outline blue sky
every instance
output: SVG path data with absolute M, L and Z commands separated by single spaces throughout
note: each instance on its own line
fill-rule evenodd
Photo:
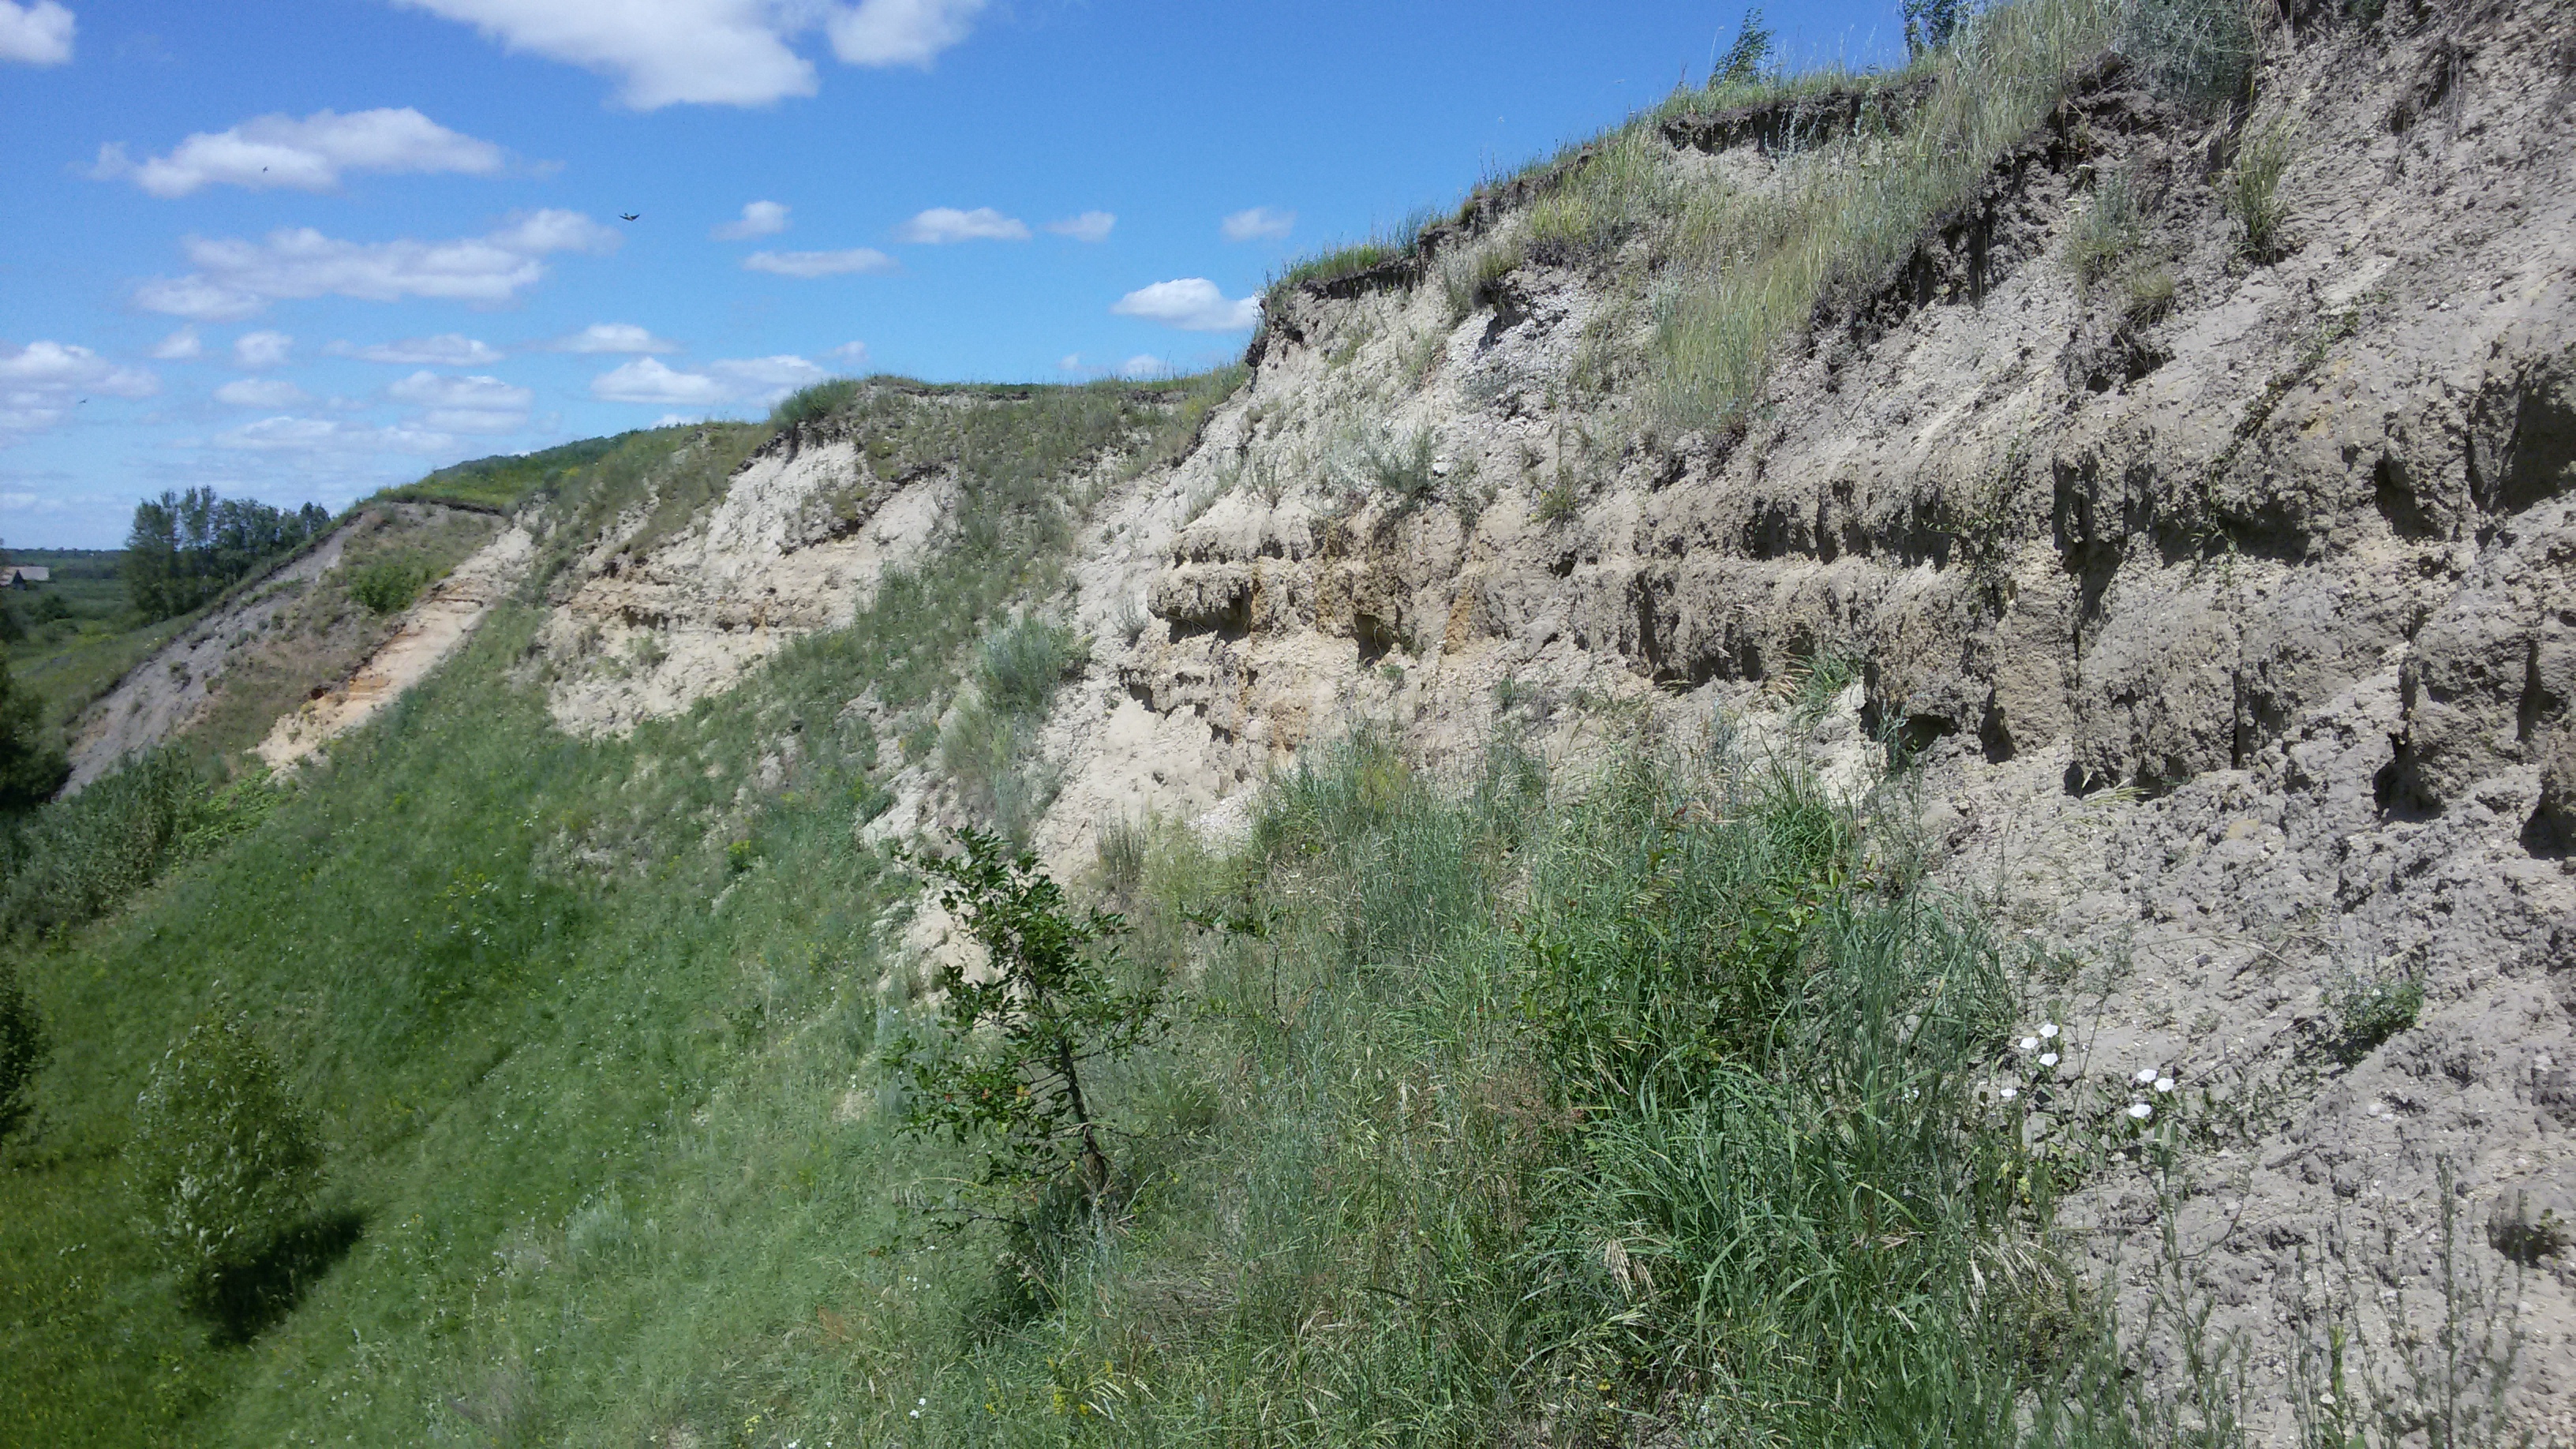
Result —
M 332 508 L 445 463 L 683 418 L 758 415 L 780 391 L 827 375 L 886 370 L 932 379 L 1072 380 L 1120 370 L 1195 369 L 1239 354 L 1262 281 L 1287 260 L 1462 196 L 1477 180 L 1598 130 L 1705 69 L 1743 14 L 1740 3 L 1181 3 L 1177 0 L 142 0 L 0 0 L 0 511 L 0 539 L 22 546 L 116 546 L 138 497 L 184 486 Z M 1770 6 L 1770 21 L 1793 61 L 1890 62 L 1902 54 L 1896 0 Z

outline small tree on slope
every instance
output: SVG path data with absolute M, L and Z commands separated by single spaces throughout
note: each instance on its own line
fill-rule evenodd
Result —
M 323 1152 L 309 1118 L 295 1100 L 278 1064 L 237 1016 L 213 1015 L 200 1022 L 154 1066 L 136 1105 L 133 1137 L 127 1148 L 130 1180 L 143 1212 L 143 1232 L 179 1276 L 182 1300 L 191 1310 L 225 1323 L 255 1321 L 277 1305 L 262 1300 L 293 1293 L 267 1262 L 310 1212 L 320 1184 Z
M 965 965 L 946 965 L 937 974 L 945 1039 L 928 1041 L 907 1032 L 891 1048 L 887 1065 L 914 1088 L 902 1125 L 915 1134 L 990 1141 L 986 1184 L 1074 1179 L 1088 1208 L 1097 1209 L 1112 1183 L 1096 1102 L 1086 1092 L 1083 1071 L 1093 1061 L 1124 1058 L 1160 1028 L 1161 990 L 1122 991 L 1115 980 L 1124 918 L 1094 908 L 1076 916 L 1032 853 L 1016 852 L 1000 836 L 970 830 L 962 833 L 963 854 L 945 859 L 907 853 L 901 858 L 941 882 L 940 903 L 960 918 L 987 953 L 986 969 L 971 977 Z

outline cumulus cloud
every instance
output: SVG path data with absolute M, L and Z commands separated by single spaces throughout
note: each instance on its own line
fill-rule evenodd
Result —
M 854 340 L 829 349 L 826 355 L 845 366 L 854 370 L 867 368 L 871 359 L 870 349 L 864 341 Z
M 230 405 L 271 409 L 293 406 L 306 400 L 306 394 L 295 384 L 284 379 L 245 378 L 226 383 L 214 391 L 216 401 Z
M 1226 240 L 1236 242 L 1264 239 L 1280 239 L 1289 235 L 1296 219 L 1296 212 L 1263 206 L 1257 206 L 1225 216 L 1220 223 L 1221 231 Z
M 674 370 L 652 357 L 639 358 L 592 380 L 593 395 L 607 401 L 676 405 L 708 406 L 751 399 L 767 403 L 828 376 L 823 368 L 801 357 L 782 355 L 764 358 L 724 360 L 713 363 L 703 373 Z
M 987 0 L 863 0 L 853 9 L 837 12 L 826 26 L 835 55 L 847 63 L 876 67 L 906 65 L 926 68 L 941 53 L 963 41 Z
M 620 82 L 619 101 L 645 111 L 676 103 L 759 105 L 816 92 L 815 68 L 790 42 L 819 21 L 836 56 L 848 63 L 866 66 L 927 66 L 941 53 L 964 40 L 987 0 L 859 0 L 855 5 L 824 0 L 658 0 L 647 6 L 628 0 L 396 0 L 403 5 L 469 24 L 510 50 L 544 55 L 614 77 Z
M 210 441 L 220 449 L 281 454 L 360 454 L 388 452 L 424 456 L 447 453 L 457 445 L 451 434 L 411 426 L 371 427 L 334 420 L 282 415 L 259 420 L 218 434 Z
M 452 376 L 423 371 L 416 372 L 386 388 L 388 397 L 429 409 L 421 420 L 427 428 L 441 432 L 493 433 L 514 431 L 526 423 L 534 392 L 488 375 Z
M 396 400 L 423 406 L 525 411 L 533 403 L 533 391 L 488 375 L 451 376 L 422 370 L 390 385 L 386 394 Z
M 243 334 L 234 341 L 233 350 L 236 366 L 256 370 L 283 365 L 289 360 L 293 339 L 286 334 L 264 330 Z
M 1150 354 L 1141 354 L 1131 357 L 1121 364 L 1118 370 L 1119 376 L 1132 380 L 1150 379 L 1170 375 L 1171 369 L 1166 359 Z
M 332 342 L 324 350 L 331 355 L 384 364 L 423 366 L 459 366 L 486 365 L 501 360 L 505 354 L 483 342 L 454 332 L 363 346 L 341 341 Z
M 1114 214 L 1106 211 L 1092 210 L 1073 217 L 1045 223 L 1045 230 L 1080 242 L 1095 243 L 1107 240 L 1117 220 Z
M 788 228 L 789 207 L 770 201 L 752 201 L 744 206 L 739 220 L 716 227 L 711 234 L 718 240 L 741 240 L 777 234 Z
M 0 437 L 34 432 L 57 425 L 79 403 L 94 395 L 134 398 L 148 397 L 159 390 L 159 379 L 147 370 L 115 366 L 85 347 L 39 340 L 13 352 L 0 345 Z
M 150 355 L 157 360 L 173 361 L 194 359 L 202 355 L 203 347 L 195 326 L 182 326 L 164 338 L 151 349 Z
M 619 245 L 617 233 L 576 212 L 549 209 L 523 215 L 484 237 L 433 242 L 407 239 L 372 244 L 338 240 L 311 228 L 281 229 L 263 240 L 188 238 L 181 244 L 195 271 L 183 277 L 150 279 L 137 286 L 133 303 L 142 309 L 203 321 L 236 320 L 258 314 L 270 301 L 335 295 L 383 302 L 415 297 L 491 305 L 510 301 L 545 275 L 544 257 L 560 251 L 603 253 Z
M 663 0 L 647 6 L 624 0 L 397 0 L 413 8 L 472 25 L 510 51 L 536 53 L 619 78 L 621 103 L 643 111 L 677 103 L 756 105 L 815 93 L 815 69 L 787 45 L 789 6 L 760 0 Z
M 137 285 L 131 301 L 138 309 L 209 322 L 236 321 L 258 314 L 267 303 L 260 297 L 210 281 L 200 274 L 182 277 L 149 279 Z
M 40 66 L 62 65 L 71 61 L 76 24 L 74 14 L 55 0 L 39 0 L 27 7 L 10 0 L 0 0 L 0 60 Z
M 657 337 L 644 327 L 626 323 L 594 323 L 579 332 L 547 344 L 551 350 L 582 354 L 646 354 L 679 352 L 680 344 Z
M 1157 283 L 1127 294 L 1110 308 L 1116 314 L 1144 319 L 1182 330 L 1207 331 L 1237 330 L 1255 325 L 1261 316 L 1257 298 L 1227 299 L 1213 282 L 1203 278 L 1184 278 Z
M 836 251 L 754 252 L 742 262 L 745 269 L 807 279 L 854 273 L 881 273 L 896 270 L 898 265 L 892 257 L 875 249 L 862 247 Z
M 175 199 L 216 183 L 254 189 L 292 188 L 313 191 L 335 190 L 345 172 L 494 174 L 504 168 L 504 155 L 498 147 L 442 127 L 412 108 L 384 108 L 343 115 L 326 109 L 300 120 L 280 114 L 258 117 L 224 131 L 190 134 L 170 154 L 134 163 L 121 145 L 102 146 L 93 174 L 101 179 L 128 179 L 155 196 Z
M 975 240 L 1000 240 L 1023 241 L 1030 239 L 1031 233 L 1024 223 L 989 207 L 977 208 L 971 211 L 942 207 L 924 210 L 896 230 L 896 240 L 909 243 L 943 244 Z

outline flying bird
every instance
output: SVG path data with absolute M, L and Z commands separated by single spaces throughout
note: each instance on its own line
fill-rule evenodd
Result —
M 636 213 L 621 213 L 620 217 L 622 221 L 632 222 L 640 219 L 640 214 Z

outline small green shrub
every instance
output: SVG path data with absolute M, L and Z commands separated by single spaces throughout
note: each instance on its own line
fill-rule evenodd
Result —
M 1580 494 L 1574 478 L 1568 474 L 1561 472 L 1539 493 L 1532 514 L 1540 523 L 1551 525 L 1573 521 L 1580 512 Z
M 0 935 L 48 935 L 102 914 L 147 884 L 184 850 L 188 832 L 203 825 L 209 797 L 199 776 L 178 751 L 165 748 L 97 781 L 73 797 L 47 805 L 0 832 Z
M 430 577 L 430 571 L 424 562 L 406 555 L 375 560 L 355 569 L 348 586 L 351 598 L 378 616 L 396 613 L 408 608 Z
M 2176 299 L 2176 283 L 2171 267 L 2163 262 L 2153 262 L 2130 266 L 2121 273 L 2122 312 L 2125 319 L 2134 325 L 2145 325 L 2161 319 L 2171 311 Z
M 1406 439 L 1389 437 L 1372 442 L 1366 449 L 1366 464 L 1375 485 L 1403 503 L 1415 502 L 1428 495 L 1437 482 L 1434 472 L 1435 437 L 1427 428 Z
M 1142 823 L 1121 817 L 1100 828 L 1096 845 L 1097 861 L 1102 885 L 1113 894 L 1131 894 L 1143 881 L 1149 846 L 1148 831 Z
M 1472 246 L 1451 248 L 1441 256 L 1438 273 L 1451 322 L 1462 320 L 1492 298 L 1494 285 L 1520 267 L 1525 259 L 1522 244 L 1517 235 Z
M 2347 1066 L 2360 1061 L 2381 1044 L 2417 1023 L 2426 997 L 2421 982 L 2412 977 L 2355 974 L 2327 988 L 2325 1003 L 2335 1022 L 2335 1033 L 2328 1046 L 2335 1059 Z
M 179 1281 L 182 1301 L 193 1312 L 235 1325 L 277 1311 L 292 1285 L 278 1281 L 272 1261 L 310 1217 L 321 1185 L 322 1147 L 311 1120 L 296 1100 L 278 1063 L 237 1015 L 218 1013 L 204 1018 L 156 1063 L 136 1104 L 126 1159 L 144 1234 Z
M 1710 88 L 1758 84 L 1763 79 L 1774 51 L 1775 33 L 1763 23 L 1763 12 L 1759 6 L 1748 9 L 1741 19 L 1738 36 L 1714 65 L 1708 84 Z M 1909 12 L 1909 37 L 1914 29 Z
M 772 429 L 785 431 L 824 419 L 845 408 L 857 395 L 863 384 L 857 379 L 838 378 L 811 385 L 792 394 L 775 405 L 769 419 Z
M 1095 1101 L 1085 1093 L 1084 1072 L 1091 1063 L 1124 1059 L 1162 1027 L 1160 986 L 1121 990 L 1115 941 L 1128 930 L 1122 917 L 1096 909 L 1074 915 L 1033 854 L 1014 850 L 996 835 L 962 831 L 963 853 L 955 857 L 900 856 L 938 883 L 942 907 L 959 916 L 987 957 L 972 977 L 964 963 L 949 963 L 937 973 L 943 1034 L 928 1038 L 907 1032 L 888 1049 L 887 1069 L 913 1089 L 902 1122 L 907 1132 L 987 1145 L 982 1181 L 992 1187 L 1073 1182 L 1095 1212 L 1113 1184 Z
M 2124 170 L 2113 170 L 2099 175 L 2088 203 L 2079 211 L 2068 242 L 2068 261 L 2080 278 L 2088 286 L 2108 275 L 2138 243 L 2140 229 L 2130 178 Z
M 23 810 L 49 798 L 61 787 L 70 772 L 67 756 L 44 721 L 44 702 L 37 694 L 18 685 L 10 672 L 5 655 L 0 655 L 0 812 Z
M 1045 713 L 1060 682 L 1084 662 L 1083 642 L 1069 630 L 1033 616 L 1021 616 L 989 636 L 983 645 L 977 675 L 986 705 L 1015 715 L 1034 716 Z
M 41 1015 L 26 991 L 15 962 L 0 957 L 0 1142 L 15 1134 L 33 1114 L 32 1088 L 48 1048 Z
M 2143 66 L 2154 90 L 2211 114 L 2240 100 L 2247 94 L 2260 45 L 2242 0 L 2139 0 L 2129 10 L 2120 45 L 2133 61 Z
M 1967 0 L 1906 0 L 1903 7 L 1905 36 L 1910 57 L 1947 46 L 1956 34 L 1967 10 Z
M 2279 184 L 2295 156 L 2297 147 L 2294 129 L 2285 118 L 2249 131 L 2239 144 L 2235 162 L 2221 178 L 2223 204 L 2242 229 L 2242 250 L 2255 262 L 2273 262 L 2286 253 L 2287 206 L 2278 193 Z

